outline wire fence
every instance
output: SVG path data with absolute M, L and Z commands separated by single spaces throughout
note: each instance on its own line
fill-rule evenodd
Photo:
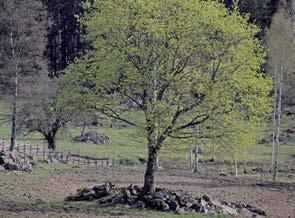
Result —
M 68 164 L 80 164 L 98 166 L 114 166 L 115 162 L 113 158 L 99 158 L 77 153 L 76 154 L 72 154 L 70 148 L 67 150 L 63 149 L 60 151 L 49 149 L 41 145 L 28 143 L 18 142 L 17 142 L 14 149 L 15 150 L 20 153 L 21 153 L 25 154 L 34 158 L 42 158 L 46 160 L 48 160 L 48 162 L 58 162 Z M 8 141 L 2 140 L 1 139 L 0 146 L 0 150 L 8 151 L 10 148 L 10 144 Z

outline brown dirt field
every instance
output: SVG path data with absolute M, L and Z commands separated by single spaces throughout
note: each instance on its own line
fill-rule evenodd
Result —
M 45 203 L 52 201 L 60 201 L 67 195 L 76 193 L 77 189 L 82 187 L 100 184 L 106 181 L 110 181 L 119 186 L 134 184 L 140 185 L 143 184 L 143 170 L 125 170 L 127 169 L 95 167 L 88 168 L 72 167 L 73 168 L 56 169 L 49 178 L 45 178 L 25 179 L 21 180 L 16 177 L 12 177 L 15 179 L 0 179 L 0 217 L 95 217 L 131 217 L 133 216 L 116 211 L 112 212 L 102 209 L 101 213 L 96 211 L 91 208 L 81 208 L 73 206 L 66 207 Z M 261 208 L 267 212 L 267 217 L 282 218 L 295 218 L 295 184 L 287 183 L 262 182 L 257 179 L 244 178 L 236 179 L 230 176 L 224 177 L 214 177 L 199 176 L 190 172 L 178 171 L 172 172 L 159 172 L 157 176 L 156 183 L 158 187 L 164 187 L 175 190 L 180 189 L 185 190 L 197 196 L 207 194 L 228 201 L 249 204 Z M 140 217 L 140 213 L 132 217 Z M 143 212 L 142 216 L 145 216 Z

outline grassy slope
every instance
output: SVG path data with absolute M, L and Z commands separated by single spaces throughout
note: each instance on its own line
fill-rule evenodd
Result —
M 121 164 L 127 163 L 135 165 L 139 164 L 139 158 L 146 158 L 147 152 L 145 140 L 137 136 L 132 129 L 128 128 L 121 129 L 107 128 L 109 127 L 86 129 L 86 131 L 98 131 L 110 137 L 111 141 L 109 144 L 102 144 L 100 145 L 84 143 L 74 143 L 72 140 L 73 137 L 80 134 L 81 129 L 75 127 L 65 130 L 59 134 L 57 144 L 59 150 L 66 150 L 70 149 L 72 153 L 76 153 L 85 154 L 89 156 L 102 157 L 109 157 L 114 158 Z M 160 154 L 160 159 L 165 167 L 166 168 L 187 168 L 188 158 L 187 152 L 189 146 L 184 143 L 181 145 L 176 145 L 164 146 Z M 272 150 L 272 144 L 266 145 L 258 145 L 253 148 L 252 157 L 247 161 L 252 162 L 252 166 L 258 166 L 267 169 L 270 162 Z M 295 138 L 293 138 L 286 144 L 281 144 L 279 160 L 281 170 L 291 168 L 294 163 L 295 155 Z M 25 136 L 21 135 L 18 136 L 18 140 L 28 142 L 36 143 L 46 145 L 46 143 L 40 134 L 36 133 Z M 291 117 L 284 117 L 282 128 L 283 131 L 290 127 L 295 127 L 295 116 Z M 8 123 L 7 123 L 0 126 L 0 139 L 9 139 L 9 131 L 10 129 Z M 0 106 L 2 113 L 8 113 L 3 103 Z M 271 127 L 265 131 L 265 135 L 268 136 L 272 133 Z M 201 159 L 209 158 L 209 155 L 204 154 Z

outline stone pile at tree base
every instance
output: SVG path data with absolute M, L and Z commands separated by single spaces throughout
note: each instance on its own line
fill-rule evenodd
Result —
M 104 204 L 115 205 L 119 204 L 124 205 L 128 205 L 132 207 L 144 209 L 144 208 L 163 211 L 173 211 L 179 214 L 190 213 L 220 214 L 224 214 L 234 216 L 255 217 L 259 217 L 266 216 L 266 214 L 263 210 L 247 205 L 243 205 L 219 200 L 206 195 L 199 197 L 195 197 L 181 190 L 177 191 L 174 191 L 163 188 L 156 188 L 154 193 L 148 195 L 142 194 L 142 189 L 135 185 L 131 185 L 127 187 L 115 187 L 112 183 L 108 182 L 100 186 L 93 186 L 78 190 L 76 195 L 69 196 L 65 198 L 65 201 L 96 201 L 100 204 Z
M 25 154 L 19 153 L 15 151 L 11 152 L 2 150 L 1 152 L 0 150 L 0 171 L 8 170 L 11 171 L 32 171 L 33 167 L 36 163 L 36 162 L 32 157 L 28 156 Z

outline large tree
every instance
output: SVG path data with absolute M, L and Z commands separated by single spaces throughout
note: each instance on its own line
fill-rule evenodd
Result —
M 85 5 L 87 10 L 92 11 L 82 19 L 82 23 L 87 27 L 87 36 L 95 50 L 68 67 L 66 74 L 66 80 L 67 88 L 63 98 L 63 102 L 88 99 L 103 115 L 121 120 L 141 130 L 145 134 L 148 150 L 148 158 L 143 191 L 150 194 L 154 188 L 154 178 L 157 167 L 156 161 L 159 151 L 168 138 L 186 138 L 194 136 L 189 129 L 208 122 L 213 113 L 215 117 L 238 111 L 242 105 L 251 120 L 261 120 L 269 106 L 270 81 L 258 72 L 264 60 L 264 52 L 255 36 L 260 31 L 257 27 L 248 24 L 247 20 L 234 10 L 230 12 L 222 4 L 215 1 L 165 0 L 161 1 L 155 0 L 126 0 L 122 1 L 112 0 L 97 0 Z
M 43 56 L 46 46 L 46 37 L 48 24 L 46 11 L 41 2 L 34 0 L 0 0 L 0 74 L 1 90 L 12 97 L 11 100 L 11 141 L 10 150 L 13 150 L 15 144 L 16 134 L 16 120 L 20 98 L 27 98 L 32 88 L 36 85 L 38 76 L 46 72 L 46 65 Z

